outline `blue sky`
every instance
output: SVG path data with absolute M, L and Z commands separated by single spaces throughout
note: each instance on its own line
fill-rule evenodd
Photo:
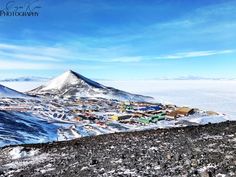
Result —
M 50 77 L 55 76 L 69 69 L 74 70 L 90 78 L 105 79 L 153 79 L 163 77 L 172 77 L 191 76 L 221 78 L 236 78 L 236 0 L 206 0 L 202 1 L 178 0 L 96 0 L 64 0 L 56 1 L 48 0 L 38 2 L 41 7 L 39 17 L 0 17 L 0 77 L 5 78 L 27 76 L 37 76 Z M 1 8 L 7 1 L 3 0 L 0 4 Z M 24 1 L 14 0 L 18 3 Z

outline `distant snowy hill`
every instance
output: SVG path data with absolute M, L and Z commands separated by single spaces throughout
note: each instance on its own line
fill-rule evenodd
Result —
M 26 77 L 12 78 L 4 79 L 0 80 L 0 82 L 41 82 L 49 80 L 47 79 L 49 78 L 39 77 L 32 76 L 30 77 Z
M 208 77 L 192 76 L 181 76 L 177 77 L 160 77 L 153 79 L 156 80 L 217 80 L 215 81 L 222 80 L 236 80 L 236 78 L 222 78 L 224 77 L 220 78 Z
M 29 96 L 25 94 L 9 88 L 2 85 L 0 85 L 0 98 L 3 97 L 18 98 L 25 98 L 29 97 Z
M 12 112 L 4 111 L 0 111 L 0 147 L 11 144 L 33 143 L 46 142 L 54 140 L 57 140 L 57 126 L 53 124 L 51 124 L 37 117 L 31 115 L 27 113 Z
M 66 72 L 52 80 L 48 83 L 28 92 L 30 94 L 37 95 L 42 94 L 49 94 L 53 96 L 65 96 L 86 97 L 98 97 L 114 99 L 122 100 L 139 101 L 152 101 L 153 99 L 152 97 L 134 94 L 133 94 L 123 91 L 110 87 L 105 86 L 87 78 L 71 70 Z

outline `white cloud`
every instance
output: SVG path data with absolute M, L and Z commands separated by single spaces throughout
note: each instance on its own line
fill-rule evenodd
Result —
M 0 51 L 0 55 L 2 59 L 3 57 L 5 58 L 14 59 L 14 60 L 18 59 L 21 60 L 19 59 L 34 61 L 60 61 L 54 57 L 53 57 L 42 55 L 36 54 L 38 55 L 34 54 L 24 54 L 16 53 L 6 52 Z
M 63 61 L 66 57 L 70 56 L 70 51 L 67 50 L 67 49 L 60 47 L 53 47 L 43 46 L 37 45 L 33 47 L 31 46 L 16 45 L 0 43 L 0 58 L 7 58 L 15 60 L 20 60 L 39 61 L 47 61 L 51 62 L 52 61 L 56 62 Z
M 32 69 L 65 68 L 66 65 L 71 66 L 76 62 L 76 66 L 79 61 L 93 62 L 104 63 L 138 63 L 144 61 L 154 61 L 160 59 L 179 59 L 186 58 L 201 57 L 215 55 L 227 54 L 235 52 L 235 50 L 215 50 L 197 51 L 181 52 L 177 53 L 158 56 L 144 56 L 140 55 L 134 56 L 125 55 L 126 51 L 122 48 L 112 47 L 103 48 L 95 47 L 91 47 L 80 43 L 78 44 L 73 44 L 53 46 L 52 47 L 35 45 L 35 46 L 20 45 L 16 45 L 0 43 L 0 69 Z
M 106 62 L 128 63 L 134 63 L 145 61 L 150 61 L 170 59 L 182 59 L 187 58 L 202 57 L 215 55 L 219 55 L 233 53 L 236 51 L 234 50 L 218 50 L 220 51 L 213 50 L 210 50 L 206 51 L 196 51 L 182 52 L 171 54 L 164 55 L 155 57 L 156 56 L 126 56 L 117 58 L 113 58 Z
M 81 61 L 102 62 L 100 63 L 109 62 L 134 62 L 140 60 L 138 57 L 130 57 L 124 56 L 124 51 L 123 47 L 102 47 L 94 46 L 92 47 L 82 43 L 77 42 L 75 43 L 71 42 L 66 44 L 54 46 L 53 47 L 36 45 L 31 46 L 23 45 L 14 45 L 10 44 L 0 43 L 0 61 L 2 58 L 6 58 L 10 60 L 21 61 L 30 61 L 35 62 L 33 61 L 53 63 L 67 62 L 69 63 L 74 61 L 79 62 L 77 61 Z
M 215 50 L 211 50 L 209 51 L 198 51 L 182 52 L 173 54 L 165 55 L 158 57 L 154 57 L 157 59 L 179 59 L 186 58 L 201 57 L 215 55 L 226 54 L 233 53 L 236 51 L 234 50 L 221 50 L 217 51 Z
M 3 62 L 1 59 L 0 64 L 0 69 L 3 70 L 9 70 L 20 69 L 37 70 L 46 69 L 50 69 L 54 68 L 54 66 L 49 64 L 38 63 L 34 63 L 26 62 L 17 61 L 11 62 L 13 61 L 8 61 L 4 60 Z
M 65 71 L 70 69 L 75 70 L 86 70 L 84 71 L 93 70 L 100 70 L 104 69 L 104 66 L 102 65 L 81 64 L 73 64 L 57 63 L 53 63 L 37 62 L 33 62 L 27 61 L 29 62 L 23 61 L 10 61 L 6 59 L 1 59 L 0 62 L 0 70 L 65 70 Z

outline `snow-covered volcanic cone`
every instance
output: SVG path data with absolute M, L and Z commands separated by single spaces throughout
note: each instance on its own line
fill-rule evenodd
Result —
M 113 99 L 121 100 L 138 101 L 142 102 L 143 101 L 152 101 L 153 99 L 152 97 L 134 94 L 123 91 L 110 87 L 105 86 L 87 78 L 73 71 L 70 70 L 53 79 L 48 83 L 28 92 L 29 94 L 38 95 L 64 96 L 86 97 L 99 97 Z

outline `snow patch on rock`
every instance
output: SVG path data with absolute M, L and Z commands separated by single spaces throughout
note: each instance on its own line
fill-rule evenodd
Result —
M 26 158 L 34 156 L 37 154 L 38 154 L 38 150 L 27 150 L 22 147 L 19 146 L 17 147 L 12 148 L 12 150 L 10 150 L 9 154 L 11 157 L 13 159 Z

